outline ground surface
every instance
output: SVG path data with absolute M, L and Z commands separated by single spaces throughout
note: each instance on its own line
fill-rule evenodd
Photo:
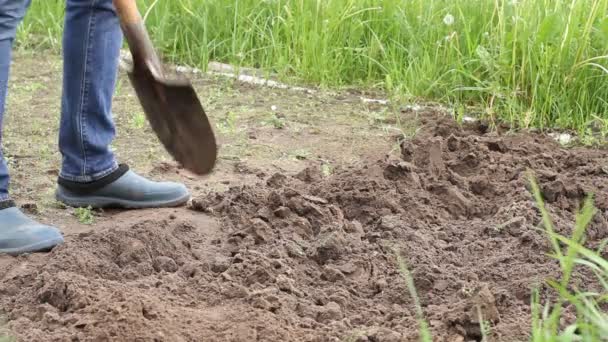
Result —
M 212 176 L 200 178 L 176 167 L 166 155 L 147 126 L 125 78 L 119 84 L 114 108 L 119 134 L 114 147 L 121 159 L 150 177 L 183 181 L 192 189 L 194 199 L 188 208 L 136 211 L 96 211 L 93 224 L 84 224 L 86 217 L 54 203 L 53 194 L 59 156 L 55 148 L 61 64 L 54 56 L 33 56 L 20 53 L 14 66 L 4 146 L 14 175 L 13 192 L 17 201 L 42 221 L 62 227 L 68 242 L 50 253 L 14 258 L 0 255 L 0 307 L 14 336 L 26 341 L 417 341 L 415 310 L 397 261 L 399 254 L 411 269 L 426 316 L 438 341 L 480 341 L 482 320 L 492 341 L 525 341 L 530 326 L 529 305 L 532 288 L 539 285 L 543 297 L 551 296 L 542 281 L 559 275 L 557 264 L 545 255 L 550 247 L 539 227 L 539 216 L 526 189 L 526 169 L 536 172 L 559 231 L 569 233 L 574 213 L 588 192 L 594 192 L 600 211 L 588 233 L 588 244 L 596 248 L 608 235 L 605 213 L 608 208 L 606 154 L 598 150 L 564 149 L 546 137 L 492 132 L 479 123 L 460 127 L 435 109 L 390 108 L 363 102 L 355 92 L 306 92 L 255 87 L 219 78 L 203 77 L 195 81 L 222 143 L 220 163 Z M 576 280 L 593 287 L 590 275 L 578 274 Z

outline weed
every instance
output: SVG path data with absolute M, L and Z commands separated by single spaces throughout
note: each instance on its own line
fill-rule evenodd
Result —
M 482 337 L 481 342 L 489 342 L 489 338 L 492 334 L 492 329 L 491 322 L 484 320 L 480 307 L 477 307 L 478 317 Z
M 270 125 L 274 127 L 276 129 L 284 129 L 286 126 L 286 122 L 284 118 L 283 117 L 279 117 L 276 113 L 272 113 L 269 118 L 265 123 Z
M 64 210 L 68 208 L 64 203 L 57 200 L 55 194 L 55 189 L 51 187 L 47 189 L 41 198 L 40 203 L 41 203 L 40 210 L 44 211 L 49 208 L 59 209 L 60 210 Z
M 114 92 L 114 96 L 115 96 L 119 95 L 123 93 L 124 85 L 125 81 L 121 78 L 120 77 L 117 81 L 116 88 L 115 86 Z
M 405 261 L 401 256 L 397 249 L 395 252 L 397 259 L 399 270 L 407 286 L 410 295 L 414 303 L 416 310 L 416 315 L 418 320 L 420 332 L 420 342 L 432 342 L 432 336 L 427 322 L 424 316 L 421 303 L 417 293 L 413 278 L 409 270 Z
M 332 175 L 334 171 L 334 169 L 330 164 L 324 163 L 321 166 L 321 172 L 324 177 L 328 177 Z
M 76 208 L 74 214 L 80 223 L 88 225 L 90 225 L 94 223 L 94 214 L 92 209 L 89 205 L 89 207 L 84 208 Z
M 218 124 L 217 125 L 218 130 L 222 133 L 225 134 L 235 134 L 237 131 L 237 116 L 235 112 L 231 111 L 229 111 L 224 118 L 220 119 Z
M 22 91 L 27 93 L 31 93 L 35 92 L 39 90 L 46 89 L 45 85 L 39 82 L 30 82 L 32 83 L 20 84 L 16 84 L 11 86 L 11 88 L 17 91 Z
M 142 129 L 145 127 L 146 123 L 146 117 L 144 113 L 142 112 L 135 112 L 132 116 L 130 122 L 133 128 L 138 129 Z
M 420 128 L 419 118 L 417 114 L 411 119 L 406 120 L 402 120 L 400 110 L 394 110 L 394 114 L 396 123 L 401 133 L 402 139 L 403 140 L 409 139 L 413 139 L 417 134 Z M 417 112 L 420 108 L 416 105 L 407 108 L 412 111 Z

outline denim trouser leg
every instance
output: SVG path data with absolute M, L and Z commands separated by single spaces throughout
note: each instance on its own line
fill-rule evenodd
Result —
M 111 113 L 111 102 L 117 75 L 119 51 L 122 44 L 122 35 L 118 19 L 114 10 L 111 0 L 67 0 L 64 37 L 63 39 L 64 75 L 59 146 L 63 157 L 61 176 L 69 180 L 87 182 L 103 177 L 116 169 L 117 165 L 109 146 L 115 135 L 115 129 Z M 6 162 L 2 154 L 1 144 L 2 138 L 1 134 L 11 56 L 11 48 L 17 28 L 25 14 L 31 0 L 0 0 L 0 200 L 7 199 L 9 178 Z
M 8 194 L 9 176 L 6 161 L 4 158 L 1 145 L 2 143 L 2 130 L 5 102 L 7 91 L 7 84 L 10 65 L 11 48 L 12 40 L 0 40 L 0 201 L 7 200 L 9 196 Z
M 5 110 L 5 103 L 8 87 L 8 82 L 11 58 L 11 51 L 17 28 L 23 18 L 31 0 L 0 0 L 0 201 L 8 199 L 8 192 L 9 176 L 6 161 L 3 156 L 2 147 L 2 134 L 3 118 Z
M 116 82 L 120 48 L 122 44 L 122 34 L 119 22 L 111 0 L 67 0 L 63 47 L 64 69 L 63 89 L 59 145 L 62 156 L 62 164 L 61 177 L 71 181 L 88 182 L 101 178 L 117 169 L 117 164 L 109 146 L 115 135 L 115 128 L 112 118 L 111 110 L 112 98 Z

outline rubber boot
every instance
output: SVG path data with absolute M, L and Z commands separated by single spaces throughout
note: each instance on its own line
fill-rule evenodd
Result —
M 57 200 L 71 207 L 112 208 L 128 208 L 132 209 L 145 208 L 176 207 L 185 203 L 190 199 L 190 194 L 186 187 L 182 184 L 170 182 L 157 182 L 149 180 L 129 170 L 127 166 L 121 165 L 117 171 L 99 180 L 89 183 L 78 183 L 59 179 L 59 184 L 56 194 Z
M 4 207 L 0 212 L 0 253 L 15 255 L 47 251 L 64 242 L 61 232 L 56 228 L 39 223 L 29 218 L 17 208 L 10 201 L 0 202 L 0 207 Z

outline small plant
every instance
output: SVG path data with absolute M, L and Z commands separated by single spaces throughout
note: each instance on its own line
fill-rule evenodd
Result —
M 34 82 L 32 83 L 28 83 L 21 85 L 15 85 L 11 87 L 15 89 L 16 90 L 22 90 L 29 93 L 32 93 L 38 90 L 45 89 L 45 85 L 39 82 Z
M 226 112 L 226 116 L 220 120 L 220 121 L 217 125 L 217 127 L 222 133 L 227 134 L 232 133 L 236 133 L 237 129 L 237 116 L 235 112 L 231 111 L 227 113 Z
M 34 92 L 38 90 L 44 89 L 46 88 L 45 85 L 39 82 L 35 82 L 33 83 L 32 83 L 25 85 L 24 89 L 29 92 Z
M 479 324 L 481 325 L 482 341 L 483 342 L 488 342 L 490 341 L 489 337 L 492 336 L 492 327 L 491 322 L 487 321 L 483 321 Z
M 408 268 L 406 263 L 401 256 L 398 250 L 395 250 L 395 253 L 400 272 L 405 281 L 410 295 L 413 301 L 416 308 L 416 314 L 419 325 L 420 335 L 420 342 L 432 342 L 432 336 L 427 322 L 425 318 L 421 303 L 414 283 L 414 280 Z
M 94 216 L 92 208 L 89 206 L 90 207 L 82 208 L 76 208 L 74 213 L 79 222 L 83 224 L 90 225 L 94 223 Z
M 286 122 L 284 118 L 278 116 L 277 114 L 273 113 L 272 113 L 270 118 L 267 121 L 267 123 L 271 125 L 276 129 L 281 129 L 285 128 L 286 124 Z
M 464 120 L 466 112 L 465 107 L 462 105 L 460 105 L 456 107 L 455 112 L 455 120 L 456 120 L 458 124 L 462 125 L 464 122 Z
M 329 164 L 324 163 L 324 164 L 321 165 L 321 173 L 322 173 L 324 177 L 328 177 L 332 175 L 334 171 L 334 168 Z
M 492 326 L 490 321 L 484 320 L 480 307 L 477 307 L 478 317 L 482 337 L 481 342 L 489 342 L 489 338 L 492 334 Z
M 119 78 L 117 81 L 117 82 L 116 86 L 114 90 L 114 94 L 115 96 L 119 95 L 122 91 L 123 87 L 123 83 L 124 83 L 122 78 Z
M 143 129 L 145 126 L 146 121 L 146 117 L 144 113 L 142 112 L 136 112 L 131 118 L 131 124 L 134 128 L 139 129 Z

